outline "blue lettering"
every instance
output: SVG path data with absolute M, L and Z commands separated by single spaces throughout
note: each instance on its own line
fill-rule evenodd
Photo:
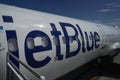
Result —
M 34 53 L 36 52 L 40 52 L 48 50 L 51 50 L 52 48 L 51 42 L 49 37 L 48 36 L 48 35 L 41 31 L 35 30 L 36 31 L 32 31 L 29 33 L 28 34 L 25 40 L 25 54 L 27 62 L 30 66 L 34 68 L 38 68 L 44 66 L 50 62 L 51 59 L 48 55 L 44 60 L 40 61 L 36 61 L 33 56 Z M 33 39 L 37 37 L 46 37 L 48 42 L 48 45 L 45 47 L 41 46 L 43 45 L 37 46 L 36 45 L 33 49 L 29 49 L 27 46 L 27 39 L 30 37 L 34 38 Z
M 92 32 L 91 31 L 89 37 L 86 31 L 85 33 L 87 45 L 87 49 L 88 51 L 93 50 L 94 45 L 94 41 Z M 90 39 L 91 41 L 91 47 L 90 44 Z
M 58 32 L 54 23 L 50 23 L 51 26 L 53 31 L 51 31 L 51 34 L 57 38 L 58 44 L 56 46 L 56 55 L 58 59 L 58 60 L 62 60 L 63 59 L 63 55 L 61 55 L 61 47 L 60 42 L 59 35 L 61 35 L 61 32 L 59 30 Z
M 100 37 L 98 33 L 96 32 L 94 32 L 95 45 L 96 50 L 100 45 L 99 43 L 100 41 Z
M 76 40 L 76 37 L 78 37 L 78 33 L 77 30 L 73 25 L 68 23 L 64 23 L 60 22 L 60 24 L 63 30 L 65 38 L 66 38 L 66 58 L 67 58 L 77 55 L 79 53 L 81 45 L 79 40 L 78 43 L 78 47 L 76 51 L 70 52 L 70 45 L 69 40 L 70 42 L 69 37 L 72 37 L 73 40 Z M 71 27 L 75 32 L 75 35 L 73 36 L 69 36 L 67 32 L 67 27 Z
M 82 51 L 84 54 L 86 50 L 85 47 L 85 42 L 83 33 L 81 29 L 77 23 L 76 25 L 80 33 L 82 42 Z
M 7 41 L 9 41 L 11 39 L 15 39 L 17 41 L 17 40 L 16 31 L 12 30 L 8 30 L 6 31 Z M 12 56 L 9 56 L 10 60 L 19 68 L 19 62 L 15 60 Z M 17 49 L 18 50 L 14 51 L 9 50 L 13 55 L 19 58 L 19 50 Z M 16 46 L 17 44 L 16 48 L 17 47 L 19 46 L 17 45 L 18 43 L 16 41 Z
M 80 49 L 82 49 L 82 53 L 85 53 L 86 51 L 90 51 L 94 49 L 96 49 L 100 47 L 100 35 L 96 32 L 91 32 L 93 31 L 89 32 L 85 31 L 83 32 L 79 25 L 77 23 L 76 26 L 72 25 L 73 24 L 63 22 L 59 22 L 60 25 L 62 29 L 64 36 L 66 40 L 66 53 L 65 57 L 66 59 L 77 55 L 78 53 L 79 55 Z M 25 43 L 24 45 L 26 61 L 27 61 L 28 65 L 32 67 L 33 68 L 39 68 L 44 66 L 48 64 L 51 60 L 50 56 L 46 56 L 44 59 L 39 61 L 35 59 L 33 55 L 34 55 L 34 53 L 47 51 L 52 50 L 52 46 L 51 41 L 49 37 L 45 32 L 37 30 L 32 30 L 34 31 L 29 32 L 26 37 L 25 39 Z M 57 28 L 55 24 L 54 23 L 50 23 L 50 24 L 52 31 L 50 31 L 52 36 L 56 38 L 57 38 L 57 45 L 55 45 L 56 49 L 56 56 L 58 60 L 63 60 L 64 55 L 62 54 L 61 53 L 61 47 L 60 40 L 60 36 L 62 36 L 61 32 L 59 31 L 61 30 L 57 30 Z M 41 38 L 45 37 L 47 41 L 47 45 L 46 46 L 40 45 L 34 45 L 34 47 L 33 48 L 29 48 L 27 42 L 28 44 L 28 39 L 30 38 L 34 39 L 39 37 L 41 37 Z M 14 39 L 17 41 L 17 37 L 16 32 L 15 30 L 6 30 L 6 34 L 7 38 L 8 41 L 13 38 Z M 73 51 L 69 50 L 71 49 L 70 47 L 73 43 L 70 44 L 70 40 L 74 41 L 75 42 L 76 40 L 77 44 L 76 46 L 77 46 L 76 50 Z M 14 51 L 9 50 L 12 54 L 19 58 L 19 50 L 17 49 L 18 50 Z M 9 56 L 11 61 L 19 68 L 19 64 L 15 59 L 10 56 Z M 68 28 L 73 30 L 74 31 L 72 35 L 69 35 L 68 30 Z M 78 39 L 78 35 L 81 38 L 81 39 Z M 18 44 L 18 42 L 15 43 Z M 79 41 L 81 40 L 81 42 Z

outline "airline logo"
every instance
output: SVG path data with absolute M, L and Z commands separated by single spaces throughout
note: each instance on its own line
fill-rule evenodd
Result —
M 83 31 L 82 30 L 78 24 L 74 25 L 70 23 L 63 22 L 59 22 L 59 26 L 60 25 L 62 30 L 61 31 L 57 30 L 57 25 L 53 23 L 50 23 L 51 30 L 50 32 L 52 37 L 56 37 L 57 38 L 56 53 L 55 53 L 57 58 L 58 58 L 59 61 L 63 60 L 63 58 L 65 55 L 65 59 L 71 58 L 71 57 L 75 56 L 80 53 L 80 51 L 83 53 L 87 52 L 88 50 L 88 52 L 99 48 L 100 47 L 100 43 L 101 39 L 99 33 L 95 31 L 89 31 L 91 32 Z M 46 58 L 42 59 L 44 60 L 38 61 L 33 57 L 34 53 L 38 52 L 42 52 L 52 50 L 53 45 L 52 44 L 52 40 L 50 40 L 50 36 L 45 32 L 40 30 L 33 30 L 31 31 L 26 35 L 24 43 L 24 49 L 26 60 L 29 66 L 31 66 L 33 68 L 40 68 L 46 65 L 52 60 L 50 56 L 46 56 Z M 49 43 L 45 46 L 41 46 L 43 45 L 36 46 L 33 48 L 32 49 L 28 48 L 27 43 L 28 38 L 32 38 L 34 39 L 38 37 L 43 37 L 45 36 L 47 40 L 47 43 Z M 15 30 L 8 30 L 6 31 L 7 39 L 8 41 L 11 38 L 15 38 L 17 41 L 17 37 L 20 37 L 18 36 L 17 35 L 17 34 Z M 60 36 L 63 36 L 64 35 L 66 42 L 65 41 L 66 49 L 66 54 L 64 55 L 61 53 L 61 51 Z M 71 37 L 73 41 L 77 41 L 77 45 L 76 45 L 77 47 L 75 51 L 70 51 L 70 37 Z M 67 32 L 68 30 L 66 29 L 71 28 L 74 32 L 73 36 L 69 36 L 68 32 Z M 12 52 L 15 56 L 19 58 L 19 50 L 16 50 L 18 51 Z M 19 68 L 19 63 L 17 63 L 13 58 L 12 60 L 17 67 Z M 63 32 L 63 34 L 60 33 Z

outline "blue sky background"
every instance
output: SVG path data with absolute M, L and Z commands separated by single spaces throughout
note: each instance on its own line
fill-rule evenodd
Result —
M 120 25 L 120 0 L 0 0 L 0 3 L 2 3 L 16 6 L 30 9 L 46 12 L 55 14 L 65 16 L 79 19 L 84 20 L 95 22 L 111 25 Z

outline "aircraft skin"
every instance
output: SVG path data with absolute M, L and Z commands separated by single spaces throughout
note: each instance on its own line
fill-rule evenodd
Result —
M 109 26 L 104 25 L 76 19 L 60 16 L 55 15 L 26 9 L 14 7 L 6 5 L 0 4 L 0 64 L 1 62 L 0 69 L 0 80 L 7 80 L 8 74 L 7 63 L 7 57 L 9 57 L 11 61 L 26 77 L 35 80 L 40 80 L 37 78 L 28 70 L 14 59 L 10 56 L 6 56 L 9 51 L 11 53 L 37 73 L 44 76 L 46 80 L 53 80 L 60 77 L 89 62 L 92 60 L 105 55 L 111 55 L 111 51 L 118 49 L 120 49 L 120 29 Z

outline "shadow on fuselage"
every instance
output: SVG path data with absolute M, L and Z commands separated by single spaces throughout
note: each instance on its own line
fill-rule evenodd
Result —
M 105 76 L 114 78 L 119 79 L 120 79 L 120 64 L 113 63 L 113 57 L 107 56 L 101 58 L 101 62 L 100 63 L 98 59 L 96 59 L 79 68 L 63 76 L 58 79 L 55 80 L 88 80 L 96 76 Z
M 115 78 L 120 79 L 120 64 L 112 63 L 114 64 L 108 65 L 103 65 L 101 68 L 100 70 L 99 68 L 100 72 L 99 70 L 100 76 L 106 76 Z

